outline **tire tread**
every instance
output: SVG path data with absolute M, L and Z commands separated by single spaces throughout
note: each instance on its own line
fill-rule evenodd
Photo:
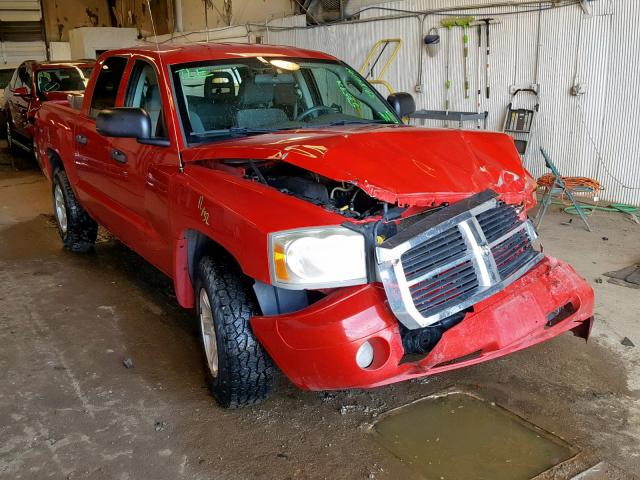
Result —
M 216 260 L 208 256 L 202 258 L 199 265 L 199 285 L 205 288 L 209 296 L 217 334 L 219 366 L 218 378 L 210 379 L 212 393 L 221 405 L 227 408 L 236 408 L 254 404 L 266 398 L 272 387 L 273 363 L 252 333 L 249 322 L 251 317 L 260 314 L 259 307 L 251 289 L 242 273 L 231 262 Z
M 73 252 L 86 253 L 94 247 L 97 237 L 98 225 L 88 214 L 78 202 L 72 189 L 65 170 L 59 169 L 54 172 L 53 178 L 52 193 L 54 200 L 54 213 L 55 211 L 55 195 L 53 194 L 56 185 L 60 185 L 65 200 L 67 212 L 67 231 L 65 235 L 58 226 L 59 232 L 65 248 Z

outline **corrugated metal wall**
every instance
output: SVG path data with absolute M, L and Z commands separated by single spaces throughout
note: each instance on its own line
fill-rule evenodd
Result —
M 46 44 L 44 40 L 44 31 L 42 27 L 42 14 L 39 0 L 0 0 L 0 66 L 7 67 L 15 67 L 23 61 L 28 59 L 41 60 L 46 60 L 47 56 Z
M 596 0 L 592 2 L 592 15 L 585 15 L 580 6 L 574 5 L 538 12 L 521 13 L 522 7 L 506 7 L 463 11 L 478 18 L 493 16 L 498 23 L 492 26 L 491 73 L 491 99 L 482 99 L 481 110 L 489 110 L 489 129 L 501 129 L 505 111 L 510 98 L 509 86 L 527 87 L 535 82 L 535 57 L 539 50 L 539 76 L 541 107 L 531 145 L 525 163 L 536 177 L 546 172 L 538 148 L 541 144 L 548 150 L 564 175 L 589 176 L 598 179 L 606 188 L 603 198 L 640 205 L 640 168 L 638 158 L 640 131 L 635 113 L 640 111 L 640 64 L 640 31 L 637 27 L 637 19 L 640 15 L 640 0 Z M 470 55 L 471 97 L 465 100 L 463 85 L 462 29 L 449 31 L 439 28 L 442 39 L 439 52 L 433 58 L 427 55 L 421 39 L 431 27 L 438 27 L 441 17 L 431 15 L 422 23 L 416 18 L 390 19 L 365 23 L 342 24 L 308 29 L 283 30 L 271 29 L 266 38 L 267 43 L 284 44 L 325 51 L 358 68 L 376 40 L 388 37 L 402 37 L 404 44 L 397 60 L 386 76 L 396 90 L 413 92 L 419 108 L 444 109 L 444 84 L 447 41 L 451 41 L 452 110 L 475 111 L 477 83 L 477 31 L 470 31 Z M 494 0 L 406 0 L 383 5 L 398 9 L 419 10 L 491 4 Z M 304 17 L 291 17 L 271 22 L 271 26 L 305 26 Z M 586 83 L 586 95 L 573 97 L 569 92 L 575 83 Z M 379 17 L 388 13 L 372 10 L 362 13 L 361 19 Z M 532 106 L 532 99 L 522 96 L 517 106 Z M 422 73 L 418 67 L 419 52 L 423 55 Z M 485 56 L 482 52 L 479 68 L 484 69 Z M 603 162 L 598 161 L 596 148 L 602 152 Z M 422 84 L 422 93 L 415 93 L 417 83 Z M 540 22 L 540 48 L 536 49 Z M 623 188 L 622 183 L 637 189 Z

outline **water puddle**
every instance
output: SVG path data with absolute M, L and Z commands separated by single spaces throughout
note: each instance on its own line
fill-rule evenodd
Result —
M 393 411 L 383 417 L 372 427 L 377 439 L 398 458 L 410 464 L 427 480 L 444 480 L 484 479 L 489 480 L 527 480 L 556 465 L 574 456 L 578 452 L 561 439 L 541 429 L 501 407 L 464 393 L 452 393 L 446 395 L 428 398 Z

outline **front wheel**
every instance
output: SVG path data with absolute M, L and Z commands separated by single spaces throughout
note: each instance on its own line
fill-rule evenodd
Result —
M 7 145 L 10 152 L 14 154 L 18 152 L 18 149 L 16 145 L 13 140 L 15 136 L 15 133 L 12 126 L 11 121 L 12 120 L 7 120 L 6 125 L 5 134 L 6 132 Z
M 78 202 L 72 189 L 65 171 L 58 169 L 53 176 L 52 195 L 53 193 L 53 209 L 59 233 L 65 248 L 71 251 L 78 252 L 88 252 L 94 245 L 97 237 L 98 225 L 87 213 Z
M 273 369 L 272 362 L 251 331 L 249 321 L 252 316 L 261 314 L 251 287 L 242 273 L 233 263 L 204 256 L 199 264 L 198 277 L 195 289 L 198 315 L 210 389 L 219 404 L 226 408 L 236 408 L 253 404 L 265 398 L 271 389 Z

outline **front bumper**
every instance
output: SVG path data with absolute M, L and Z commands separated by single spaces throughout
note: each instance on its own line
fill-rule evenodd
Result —
M 254 317 L 251 322 L 254 333 L 281 370 L 300 388 L 312 390 L 326 390 L 350 388 L 370 388 L 463 367 L 502 356 L 544 341 L 571 329 L 575 335 L 588 339 L 593 321 L 593 290 L 568 264 L 546 256 L 542 261 L 526 274 L 503 290 L 473 306 L 473 311 L 466 314 L 464 320 L 444 333 L 441 340 L 427 356 L 417 362 L 403 361 L 404 354 L 398 322 L 389 308 L 384 290 L 377 283 L 342 289 L 301 311 L 286 315 Z M 363 370 L 355 362 L 356 351 L 366 339 L 374 346 L 374 363 Z M 548 317 L 560 309 L 563 313 L 550 327 Z

